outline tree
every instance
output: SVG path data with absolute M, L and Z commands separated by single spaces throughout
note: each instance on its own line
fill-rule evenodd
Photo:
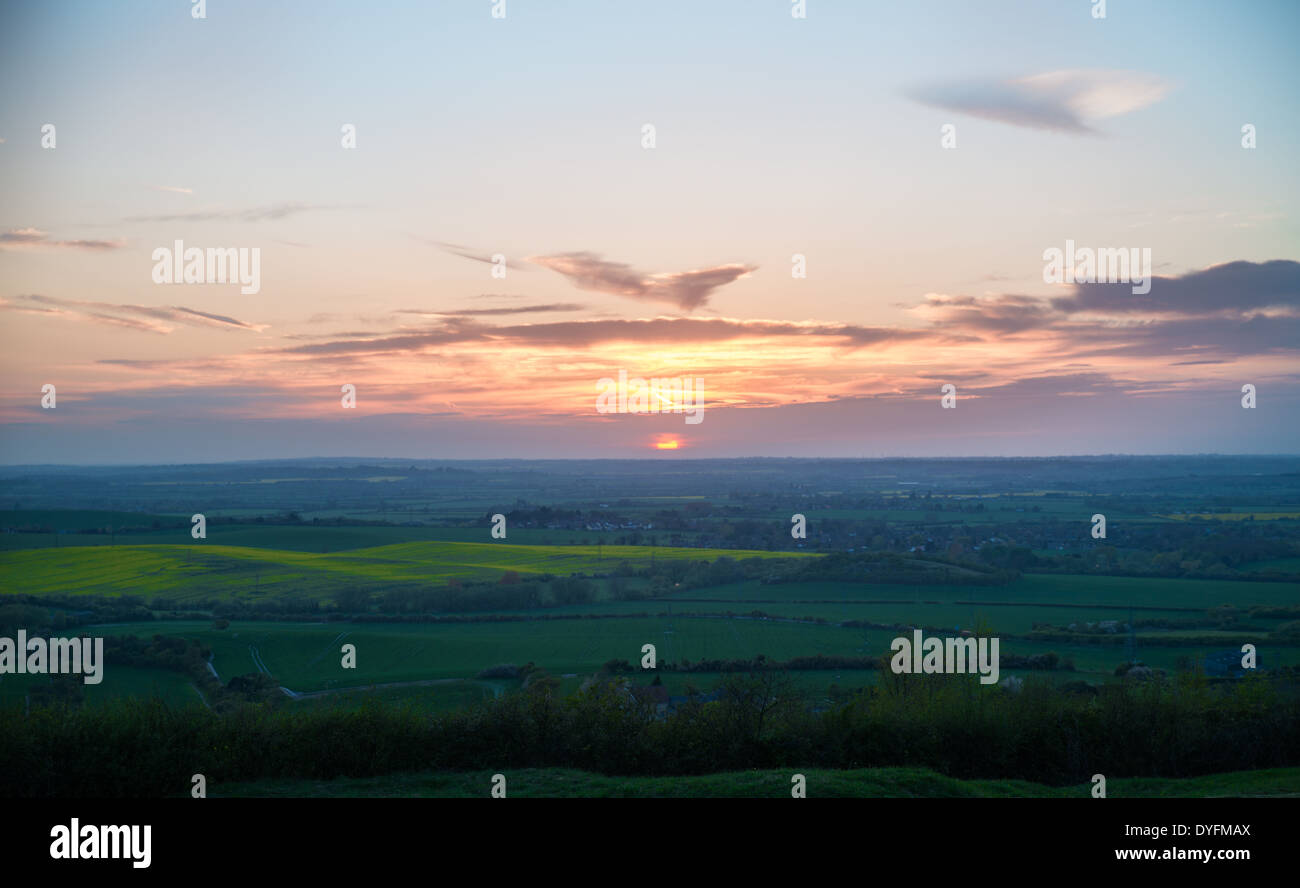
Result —
M 358 587 L 347 587 L 337 594 L 335 601 L 338 610 L 348 613 L 357 613 L 367 611 L 370 605 L 372 594 L 369 590 Z

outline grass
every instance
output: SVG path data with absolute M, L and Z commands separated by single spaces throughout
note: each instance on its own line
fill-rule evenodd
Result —
M 150 622 L 91 627 L 95 634 L 176 635 L 199 640 L 213 649 L 213 665 L 223 679 L 259 670 L 252 650 L 283 686 L 304 692 L 387 683 L 474 678 L 482 669 L 496 664 L 532 662 L 554 675 L 595 673 L 610 658 L 639 662 L 643 643 L 655 643 L 660 659 L 749 658 L 760 652 L 778 660 L 815 652 L 863 656 L 864 643 L 861 632 L 836 627 L 706 618 L 673 617 L 606 620 L 445 624 L 374 624 L 235 622 L 226 630 L 214 630 L 208 622 Z M 357 668 L 341 668 L 341 645 L 356 645 Z M 869 650 L 872 655 L 888 652 L 887 633 L 877 632 Z M 832 683 L 828 671 L 821 686 Z
M 1252 563 L 1243 569 L 1250 572 L 1265 571 L 1300 572 L 1300 558 L 1280 558 Z
M 845 628 L 835 625 L 674 614 L 670 616 L 532 621 L 448 623 L 311 623 L 239 621 L 220 631 L 198 621 L 157 621 L 88 627 L 93 634 L 175 635 L 199 640 L 213 650 L 213 664 L 223 680 L 260 670 L 258 659 L 282 685 L 300 693 L 406 682 L 473 680 L 483 668 L 503 663 L 533 663 L 557 677 L 572 673 L 574 687 L 613 658 L 639 663 L 642 645 L 654 643 L 659 660 L 749 659 L 760 653 L 775 661 L 818 653 L 854 657 L 879 657 L 888 653 L 898 630 Z M 1054 653 L 1074 660 L 1076 672 L 1034 673 L 1060 681 L 1079 679 L 1095 682 L 1109 680 L 1125 655 L 1124 646 L 1006 638 L 1000 648 L 1004 656 Z M 809 698 L 822 699 L 831 683 L 847 689 L 875 683 L 874 673 L 864 670 L 817 670 L 795 673 L 800 686 Z M 1138 656 L 1147 665 L 1172 671 L 1181 656 L 1199 660 L 1211 651 L 1230 646 L 1161 646 L 1157 636 L 1142 636 L 1138 643 Z M 722 677 L 715 673 L 664 672 L 662 676 L 671 693 L 681 693 L 687 683 L 706 691 Z M 1265 667 L 1300 664 L 1300 647 L 1269 646 Z M 356 645 L 356 669 L 341 667 L 341 645 Z M 437 689 L 411 692 L 423 706 L 444 707 L 421 698 L 441 696 Z M 104 684 L 115 682 L 115 671 L 110 669 Z M 1004 667 L 1001 675 L 1026 674 Z
M 377 689 L 369 693 L 439 711 L 473 701 L 485 692 L 471 682 L 481 669 L 500 663 L 535 663 L 557 677 L 572 673 L 574 687 L 612 658 L 638 662 L 643 644 L 654 643 L 660 660 L 749 659 L 760 653 L 775 661 L 813 654 L 876 657 L 887 653 L 898 630 L 840 628 L 839 621 L 969 628 L 981 621 L 998 633 L 1024 635 L 1036 624 L 1128 619 L 1128 605 L 1160 609 L 1135 612 L 1135 618 L 1197 618 L 1214 605 L 1287 605 L 1300 600 L 1300 584 L 1031 574 L 1003 587 L 826 583 L 762 584 L 756 581 L 679 592 L 671 600 L 601 601 L 538 611 L 539 616 L 619 615 L 618 619 L 401 624 L 244 622 L 216 631 L 209 622 L 158 621 L 94 627 L 93 633 L 169 634 L 197 638 L 212 647 L 222 679 L 260 669 L 251 649 L 284 686 L 303 693 L 379 684 L 457 680 L 471 683 L 462 688 Z M 97 547 L 0 552 L 0 590 L 17 593 L 163 597 L 181 604 L 203 599 L 250 601 L 285 595 L 326 602 L 343 589 L 358 586 L 379 591 L 407 585 L 427 586 L 454 577 L 492 580 L 511 570 L 523 575 L 611 572 L 622 560 L 639 566 L 655 560 L 815 557 L 804 554 L 677 548 L 557 546 L 421 540 L 328 553 L 212 544 Z M 1074 660 L 1077 673 L 1052 673 L 1054 680 L 1108 680 L 1125 656 L 1124 645 L 1004 638 L 1001 653 L 1027 655 L 1051 652 Z M 1226 632 L 1223 645 L 1212 642 L 1213 629 L 1138 630 L 1138 657 L 1150 666 L 1172 670 L 1183 656 L 1196 661 L 1250 632 Z M 874 673 L 860 670 L 841 675 L 831 671 L 800 673 L 797 680 L 807 697 L 821 700 L 830 684 L 851 688 L 874 683 Z M 1259 633 L 1267 667 L 1300 664 L 1300 646 L 1275 644 Z M 706 691 L 717 682 L 717 674 L 664 674 L 672 693 L 680 693 L 688 682 Z M 104 683 L 125 695 L 149 696 L 151 688 L 111 672 Z M 358 645 L 358 669 L 341 669 L 339 647 L 344 641 Z M 168 700 L 192 694 L 192 689 L 167 685 Z M 1206 637 L 1206 643 L 1188 647 L 1172 643 L 1187 636 Z M 1278 620 L 1250 620 L 1267 633 Z M 784 620 L 747 617 L 756 609 Z M 703 617 L 730 610 L 735 618 Z
M 288 703 L 294 712 L 325 710 L 356 710 L 370 702 L 399 707 L 411 707 L 423 713 L 433 714 L 461 709 L 491 698 L 507 686 L 514 687 L 518 682 L 453 680 L 444 682 L 411 686 L 383 686 L 354 689 L 297 698 Z
M 1203 610 L 1223 604 L 1250 605 L 1290 605 L 1300 601 L 1300 583 L 1108 576 L 1073 574 L 1026 574 L 1011 584 L 997 586 L 882 584 L 855 584 L 819 582 L 762 585 L 758 583 L 736 584 L 704 590 L 685 590 L 672 597 L 702 599 L 756 599 L 794 602 L 821 599 L 844 599 L 914 603 L 934 601 L 964 605 L 969 601 L 1003 603 L 1013 605 L 1084 605 L 1126 612 L 1129 606 Z M 1067 608 L 1054 609 L 1062 620 L 1072 612 Z M 749 608 L 764 608 L 764 604 L 752 604 Z
M 188 678 L 180 673 L 168 670 L 112 665 L 105 664 L 103 681 L 99 684 L 84 685 L 85 705 L 92 705 L 126 697 L 159 697 L 170 704 L 182 706 L 197 702 L 200 698 Z M 26 695 L 36 685 L 50 683 L 49 675 L 7 674 L 0 677 L 0 711 L 23 706 Z
M 670 778 L 614 777 L 567 769 L 526 769 L 505 774 L 507 797 L 523 798 L 592 797 L 711 797 L 790 798 L 793 773 L 805 774 L 807 798 L 922 798 L 1011 797 L 1091 798 L 1091 785 L 1055 787 L 1015 780 L 957 780 L 923 768 L 881 768 L 838 771 L 826 770 L 765 770 Z M 262 781 L 209 787 L 210 797 L 489 797 L 493 775 L 489 772 L 464 773 L 418 773 L 359 779 Z M 1107 798 L 1300 797 L 1300 767 L 1209 775 L 1195 778 L 1110 778 L 1107 783 Z

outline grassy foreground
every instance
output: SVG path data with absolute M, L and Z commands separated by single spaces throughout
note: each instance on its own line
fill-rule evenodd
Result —
M 612 777 L 572 769 L 522 769 L 507 773 L 507 797 L 534 798 L 585 797 L 664 798 L 790 798 L 792 771 L 765 770 L 670 778 Z M 1091 798 L 1091 785 L 1056 787 L 1016 780 L 959 780 L 920 768 L 878 768 L 851 770 L 805 770 L 808 798 L 974 798 L 978 797 L 1055 798 Z M 209 787 L 209 797 L 340 797 L 413 797 L 440 798 L 490 797 L 491 772 L 441 773 L 427 772 L 358 779 L 261 781 Z M 1300 797 L 1300 767 L 1228 773 L 1181 779 L 1159 778 L 1110 779 L 1107 784 L 1107 798 Z

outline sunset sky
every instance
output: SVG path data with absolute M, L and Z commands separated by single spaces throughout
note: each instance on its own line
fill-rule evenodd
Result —
M 308 456 L 387 456 L 403 458 L 1036 455 L 1091 453 L 1300 453 L 1300 53 L 1300 3 L 1109 0 L 1106 19 L 1093 19 L 1090 0 L 973 3 L 807 0 L 807 19 L 791 18 L 789 0 L 506 0 L 506 18 L 492 18 L 492 0 L 392 3 L 208 1 L 201 21 L 185 2 L 48 2 L 0 8 L 0 463 L 182 462 Z M 154 284 L 152 251 L 180 240 L 190 247 L 259 248 L 261 292 L 244 295 L 237 284 Z M 629 376 L 703 379 L 705 419 L 597 413 L 597 382 L 625 370 Z M 1043 253 L 1070 240 L 1087 247 L 1150 249 L 1155 280 L 1145 296 L 1126 283 L 1046 284 Z M 940 386 L 956 385 L 958 408 L 940 408 Z M 42 385 L 57 386 L 57 409 L 40 408 Z M 1241 409 L 1242 385 L 1257 387 L 1257 409 Z M 341 407 L 341 385 L 356 386 L 356 409 Z M 342 125 L 356 126 L 356 149 L 340 146 Z M 793 255 L 806 256 L 806 278 L 791 277 Z M 943 125 L 955 125 L 956 148 L 941 147 Z M 56 125 L 56 147 L 42 148 L 44 124 Z M 507 259 L 505 279 L 492 277 L 494 253 Z M 1257 148 L 1242 148 L 1244 125 L 1255 127 Z

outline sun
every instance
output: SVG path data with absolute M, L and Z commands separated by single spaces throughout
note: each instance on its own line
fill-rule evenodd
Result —
M 677 438 L 671 437 L 662 437 L 654 443 L 655 449 L 662 450 L 676 450 L 680 448 L 681 444 Z

